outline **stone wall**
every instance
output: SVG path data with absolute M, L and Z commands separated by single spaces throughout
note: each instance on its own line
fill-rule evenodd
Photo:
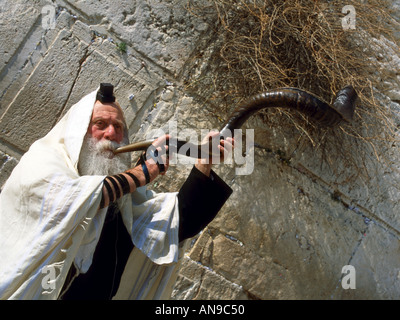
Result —
M 351 138 L 322 147 L 309 144 L 307 138 L 291 128 L 272 128 L 254 118 L 247 127 L 255 129 L 254 172 L 250 175 L 238 175 L 233 165 L 220 165 L 214 168 L 235 191 L 216 218 L 201 234 L 194 238 L 185 256 L 172 299 L 400 299 L 400 248 L 399 153 L 398 142 L 382 142 L 378 156 L 372 145 L 355 143 Z M 45 135 L 72 105 L 103 82 L 112 82 L 116 87 L 116 95 L 124 109 L 129 124 L 131 141 L 141 140 L 159 128 L 168 131 L 170 122 L 177 123 L 178 133 L 185 128 L 210 130 L 221 126 L 218 112 L 196 95 L 186 90 L 188 70 L 207 70 L 209 57 L 218 38 L 215 28 L 216 18 L 198 16 L 188 10 L 186 1 L 171 0 L 167 1 L 81 1 L 77 0 L 33 1 L 1 1 L 0 16 L 0 33 L 2 41 L 0 60 L 0 186 L 4 183 L 19 159 L 35 140 Z M 398 124 L 400 51 L 395 43 L 386 43 L 388 52 L 392 58 L 383 68 L 390 76 L 382 80 L 382 99 L 394 112 L 394 119 Z M 160 192 L 178 190 L 192 166 L 181 164 L 171 167 L 167 175 L 156 180 L 150 187 Z M 356 272 L 356 289 L 343 289 L 342 283 L 344 265 L 353 265 Z M 346 163 L 346 153 L 351 153 L 358 169 Z

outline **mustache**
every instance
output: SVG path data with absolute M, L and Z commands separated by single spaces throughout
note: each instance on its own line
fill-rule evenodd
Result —
M 131 160 L 129 155 L 126 157 L 119 157 L 119 155 L 114 155 L 114 149 L 127 144 L 125 141 L 118 143 L 114 141 L 104 140 L 98 140 L 90 136 L 85 136 L 79 158 L 78 170 L 81 175 L 111 175 L 123 172 L 129 168 L 131 164 Z
M 118 143 L 114 141 L 106 140 L 101 140 L 99 141 L 95 141 L 94 146 L 96 150 L 96 151 L 100 152 L 107 151 L 114 151 L 118 148 L 126 144 L 122 143 Z

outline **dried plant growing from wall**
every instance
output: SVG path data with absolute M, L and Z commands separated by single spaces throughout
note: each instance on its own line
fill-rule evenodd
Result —
M 337 91 L 349 83 L 357 90 L 360 100 L 353 124 L 340 126 L 333 135 L 335 139 L 343 140 L 342 134 L 365 142 L 373 148 L 375 155 L 380 157 L 376 147 L 381 141 L 387 141 L 392 138 L 394 128 L 389 110 L 376 99 L 375 90 L 382 78 L 380 63 L 385 59 L 384 54 L 379 54 L 376 40 L 383 36 L 390 41 L 393 26 L 388 1 L 372 0 L 368 1 L 358 0 L 353 1 L 279 0 L 238 0 L 234 1 L 214 0 L 201 5 L 193 3 L 189 6 L 192 13 L 204 16 L 218 15 L 215 30 L 217 40 L 215 49 L 208 62 L 212 66 L 192 77 L 189 82 L 189 88 L 202 92 L 210 103 L 216 102 L 220 119 L 225 116 L 242 101 L 252 95 L 270 89 L 281 87 L 297 87 L 316 94 L 328 102 L 332 102 Z M 272 126 L 292 125 L 315 146 L 321 146 L 331 136 L 300 115 L 288 110 L 274 109 L 263 112 L 263 118 Z M 350 4 L 354 10 L 356 20 L 350 21 L 352 12 L 341 10 Z

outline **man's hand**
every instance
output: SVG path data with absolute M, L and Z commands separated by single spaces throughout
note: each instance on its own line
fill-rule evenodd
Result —
M 146 162 L 145 161 L 150 177 L 150 181 L 152 181 L 160 174 L 164 176 L 169 166 L 169 159 L 167 155 L 168 147 L 167 142 L 171 136 L 167 134 L 156 139 L 148 149 L 145 156 Z M 212 164 L 224 162 L 224 160 L 229 158 L 234 147 L 234 139 L 229 137 L 219 141 L 219 132 L 215 131 L 207 134 L 201 143 L 208 143 L 211 145 L 217 138 L 219 143 L 217 146 L 219 153 L 219 158 L 216 159 L 215 156 L 211 156 L 207 159 L 198 159 L 195 165 L 197 169 L 207 176 L 210 176 Z M 141 166 L 137 166 L 135 169 L 142 171 Z M 146 184 L 141 181 L 141 185 Z M 144 176 L 143 172 L 141 176 Z
M 146 163 L 145 161 L 150 177 L 150 181 L 153 181 L 159 174 L 164 175 L 168 169 L 169 165 L 169 160 L 167 154 L 168 148 L 167 141 L 170 139 L 170 135 L 163 135 L 155 140 L 152 144 L 147 150 L 145 155 Z
M 229 157 L 234 147 L 234 139 L 229 137 L 225 140 L 220 140 L 219 142 L 218 149 L 220 153 L 220 156 L 218 160 L 218 163 L 224 162 L 225 159 Z M 208 159 L 199 159 L 195 165 L 197 169 L 207 176 L 210 176 L 212 164 L 215 159 L 213 156 Z M 215 131 L 216 132 L 211 132 L 206 135 L 202 142 L 203 143 L 207 143 L 207 142 L 211 144 L 213 139 L 219 139 L 219 132 Z
M 169 166 L 168 147 L 167 143 L 171 136 L 167 134 L 160 137 L 155 140 L 152 144 L 147 151 L 147 158 L 149 162 L 149 164 L 153 165 L 155 164 L 157 165 L 159 170 L 159 174 L 164 175 L 165 175 L 166 172 Z

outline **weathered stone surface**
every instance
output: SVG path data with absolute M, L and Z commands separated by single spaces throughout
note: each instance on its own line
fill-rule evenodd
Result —
M 37 66 L 29 78 L 23 89 L 19 92 L 2 117 L 2 129 L 0 133 L 0 138 L 4 139 L 25 151 L 37 139 L 44 136 L 54 125 L 59 116 L 63 110 L 66 99 L 67 100 L 81 64 L 85 58 L 87 46 L 71 35 L 70 31 L 61 31 L 57 39 L 42 62 Z
M 36 20 L 29 33 L 25 34 L 24 40 L 15 51 L 12 57 L 4 67 L 0 75 L 0 95 L 1 99 L 0 110 L 2 114 L 13 101 L 25 84 L 27 80 L 31 75 L 39 64 L 45 57 L 57 38 L 60 31 L 65 31 L 70 29 L 74 22 L 72 16 L 62 11 L 57 18 L 57 23 L 54 29 L 46 29 L 42 27 L 41 19 L 42 15 L 40 13 L 44 4 L 49 5 L 47 2 L 43 1 L 43 5 L 39 6 L 37 1 L 32 1 L 29 6 L 35 14 Z
M 14 168 L 17 165 L 18 161 L 14 158 L 0 151 L 0 189 L 4 184 Z
M 255 116 L 245 125 L 255 129 L 255 142 L 260 146 L 255 149 L 254 171 L 249 175 L 239 175 L 235 170 L 240 165 L 217 165 L 214 170 L 233 188 L 233 194 L 212 223 L 199 235 L 193 239 L 191 248 L 186 252 L 172 299 L 400 299 L 399 241 L 400 237 L 399 165 L 398 130 L 394 132 L 391 140 L 378 136 L 365 141 L 334 130 L 321 132 L 321 140 L 315 141 L 291 128 L 267 125 Z M 0 59 L 0 187 L 4 183 L 21 156 L 35 140 L 45 135 L 70 107 L 84 95 L 97 88 L 100 82 L 114 83 L 117 97 L 126 115 L 131 141 L 137 141 L 174 129 L 180 138 L 188 138 L 188 133 L 195 133 L 199 141 L 204 130 L 218 129 L 221 124 L 217 111 L 186 89 L 185 71 L 191 70 L 200 77 L 212 77 L 209 58 L 218 40 L 218 30 L 212 30 L 215 18 L 197 16 L 183 1 L 138 1 L 18 0 L 2 4 L 0 11 L 0 37 L 4 39 Z M 382 84 L 376 88 L 395 125 L 400 126 L 398 44 L 379 38 L 376 44 L 391 57 L 382 66 Z M 156 179 L 149 188 L 160 192 L 178 191 L 193 165 L 180 158 L 177 165 L 171 166 L 167 175 Z M 343 289 L 341 285 L 343 265 L 354 265 L 356 272 L 356 289 Z M 55 6 L 55 27 L 48 29 L 42 27 L 42 10 L 45 5 Z M 209 93 L 213 88 L 205 87 L 203 92 Z M 126 51 L 117 46 L 126 43 Z
M 333 295 L 334 299 L 400 299 L 400 243 L 398 237 L 383 229 L 372 222 L 369 228 L 359 246 L 352 257 L 349 263 L 355 267 L 356 273 L 356 289 L 351 289 L 343 290 L 340 284 Z
M 25 39 L 39 18 L 40 13 L 32 6 L 27 5 L 26 1 L 22 0 L 15 1 L 2 1 L 0 11 L 0 37 L 2 40 L 2 45 L 0 49 L 0 73 L 4 72 L 3 68 L 12 58 L 16 52 L 24 42 Z
M 189 258 L 185 257 L 183 261 L 181 271 L 177 281 L 173 295 L 175 300 L 212 300 L 225 299 L 234 300 L 238 299 L 243 300 L 249 299 L 241 287 L 234 283 L 231 283 L 222 276 L 207 267 L 195 262 Z
M 201 36 L 204 36 L 209 29 L 208 25 L 199 17 L 192 15 L 185 7 L 185 3 L 178 1 L 133 1 L 121 0 L 110 2 L 64 0 L 59 2 L 77 15 L 79 19 L 83 19 L 87 23 L 92 25 L 94 30 L 102 34 L 113 34 L 118 35 L 118 41 L 128 43 L 135 51 L 139 52 L 148 59 L 164 68 L 166 72 L 178 73 L 194 50 Z
M 368 228 L 362 216 L 347 208 L 319 185 L 305 175 L 282 164 L 266 153 L 261 153 L 256 157 L 255 172 L 250 176 L 235 177 L 234 193 L 228 203 L 209 227 L 211 235 L 204 231 L 189 254 L 190 258 L 208 266 L 229 280 L 242 286 L 245 290 L 262 299 L 329 299 L 335 288 L 339 279 L 342 266 L 346 264 Z

